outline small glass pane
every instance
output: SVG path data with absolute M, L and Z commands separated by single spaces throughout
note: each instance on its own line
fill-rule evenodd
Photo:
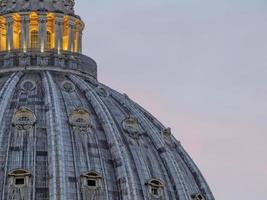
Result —
M 159 194 L 159 192 L 157 188 L 152 188 L 152 194 L 156 196 L 160 195 Z
M 94 187 L 96 187 L 96 180 L 92 180 L 88 179 L 87 182 L 87 186 Z
M 20 185 L 24 185 L 25 183 L 25 179 L 23 178 L 16 178 L 15 181 L 15 185 L 20 186 Z
M 31 32 L 31 48 L 38 48 L 38 31 L 34 30 L 32 31 Z

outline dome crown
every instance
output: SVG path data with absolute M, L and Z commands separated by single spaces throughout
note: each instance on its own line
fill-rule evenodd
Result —
M 22 0 L 0 0 L 0 13 L 5 13 L 29 11 L 35 11 L 60 12 L 68 14 L 74 14 L 74 7 L 75 1 L 73 0 L 26 0 L 28 1 Z

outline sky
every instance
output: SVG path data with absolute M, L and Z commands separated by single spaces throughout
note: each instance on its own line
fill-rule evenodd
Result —
M 173 133 L 182 143 L 202 171 L 212 190 L 217 200 L 244 200 L 265 199 L 267 186 L 267 58 L 267 0 L 111 0 L 76 0 L 76 13 L 80 15 L 86 24 L 83 43 L 83 53 L 95 59 L 98 64 L 98 77 L 99 81 L 129 96 L 149 111 L 168 127 L 172 128 Z

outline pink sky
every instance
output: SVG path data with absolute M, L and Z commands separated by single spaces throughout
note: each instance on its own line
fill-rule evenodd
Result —
M 192 0 L 147 0 L 127 1 L 123 0 L 77 1 L 76 10 L 87 24 L 84 36 L 84 53 L 95 59 L 99 66 L 99 80 L 117 90 L 127 94 L 152 113 L 167 126 L 172 127 L 173 133 L 182 143 L 198 165 L 205 176 L 217 200 L 247 200 L 262 199 L 266 196 L 267 180 L 267 149 L 266 145 L 267 137 L 267 38 L 267 0 L 225 0 L 221 1 L 207 0 L 198 1 Z

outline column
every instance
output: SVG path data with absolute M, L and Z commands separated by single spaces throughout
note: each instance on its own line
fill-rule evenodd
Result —
M 21 16 L 21 39 L 20 43 L 21 43 L 20 45 L 24 52 L 26 52 L 29 47 L 30 43 L 29 38 L 30 34 L 29 29 L 30 31 L 30 17 L 28 13 L 22 13 Z
M 8 51 L 12 50 L 13 48 L 13 28 L 14 22 L 13 17 L 12 15 L 8 15 L 4 18 L 6 18 L 6 47 Z
M 81 53 L 82 51 L 82 39 L 83 29 L 83 25 L 79 23 L 76 25 L 76 34 L 75 32 L 76 36 L 75 35 L 76 39 L 76 46 L 75 48 L 78 53 Z
M 60 52 L 63 48 L 63 24 L 64 20 L 63 15 L 56 15 L 55 18 L 55 45 L 54 45 L 56 50 L 57 50 L 59 54 Z
M 74 52 L 72 51 L 74 51 L 75 43 L 75 19 L 71 18 L 70 17 L 68 24 L 68 51 Z
M 38 47 L 42 53 L 43 52 L 44 52 L 46 48 L 47 42 L 47 14 L 45 13 L 38 13 Z

